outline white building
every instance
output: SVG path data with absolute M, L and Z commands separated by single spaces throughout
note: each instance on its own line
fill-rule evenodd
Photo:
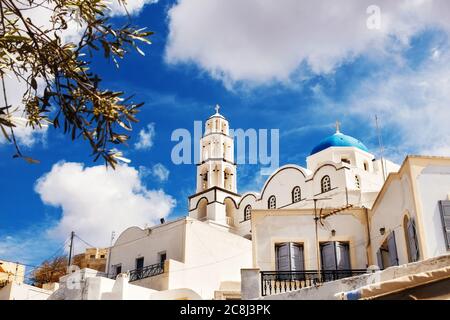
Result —
M 111 249 L 108 264 L 109 274 L 116 275 L 128 271 L 131 283 L 154 290 L 192 289 L 203 298 L 239 298 L 240 292 L 236 288 L 241 279 L 240 269 L 244 269 L 242 283 L 246 298 L 272 294 L 272 289 L 289 279 L 292 285 L 301 287 L 365 272 L 370 265 L 378 265 L 382 268 L 435 257 L 447 253 L 449 248 L 450 208 L 450 158 L 408 157 L 401 167 L 385 159 L 377 159 L 361 141 L 341 133 L 337 124 L 336 132 L 319 143 L 306 160 L 307 168 L 292 164 L 281 167 L 268 178 L 260 192 L 239 194 L 237 186 L 237 169 L 234 160 L 234 138 L 230 135 L 229 122 L 217 111 L 206 121 L 204 134 L 200 141 L 201 156 L 197 168 L 196 192 L 189 199 L 189 216 L 146 229 L 132 227 L 123 232 Z M 248 296 L 250 286 L 255 291 Z

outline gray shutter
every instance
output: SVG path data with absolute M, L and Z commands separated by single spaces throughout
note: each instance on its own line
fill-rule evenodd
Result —
M 337 270 L 350 270 L 351 268 L 349 246 L 347 243 L 336 242 L 336 254 Z
M 450 249 L 450 201 L 439 201 L 441 214 L 442 221 L 444 234 L 444 240 L 446 241 L 446 245 L 447 249 Z
M 321 245 L 321 254 L 322 266 L 322 270 L 336 270 L 336 260 L 335 243 L 333 242 L 326 242 Z
M 411 257 L 411 262 L 415 262 L 418 261 L 419 255 L 418 247 L 418 243 L 416 234 L 415 225 L 413 220 L 409 220 L 408 223 L 407 227 L 408 239 L 409 250 Z
M 290 266 L 289 243 L 285 243 L 277 245 L 276 249 L 277 261 L 277 271 L 290 271 Z
M 381 247 L 377 252 L 377 260 L 378 266 L 380 269 L 384 269 L 383 260 L 382 256 Z
M 303 271 L 304 269 L 304 257 L 303 246 L 299 244 L 293 243 L 291 243 L 291 270 L 294 271 Z
M 399 265 L 396 243 L 395 238 L 395 233 L 393 230 L 388 237 L 387 242 L 388 240 L 388 246 L 389 256 L 390 266 L 395 266 Z

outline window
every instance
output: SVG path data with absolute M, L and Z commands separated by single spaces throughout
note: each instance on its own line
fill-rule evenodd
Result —
M 356 175 L 355 178 L 355 184 L 357 189 L 361 189 L 361 185 L 359 176 Z
M 403 224 L 407 248 L 408 258 L 408 262 L 414 262 L 418 261 L 419 255 L 417 239 L 415 225 L 414 221 L 410 219 L 405 215 Z
M 115 274 L 117 275 L 121 273 L 122 271 L 122 265 L 116 265 L 115 268 Z
M 343 158 L 340 160 L 344 163 L 351 164 L 350 160 L 347 158 Z
M 269 197 L 268 202 L 268 209 L 276 209 L 276 197 L 273 195 Z
M 349 247 L 349 243 L 343 242 L 333 241 L 335 242 L 325 242 L 320 244 L 321 262 L 322 270 L 350 270 L 351 268 Z
M 165 260 L 166 262 L 167 256 L 166 252 L 162 252 L 160 253 L 159 254 L 159 260 L 160 264 L 164 264 Z
M 101 256 L 100 254 L 100 258 L 103 258 L 101 259 L 105 258 L 105 256 L 103 253 Z
M 380 269 L 384 269 L 391 266 L 398 266 L 399 264 L 395 235 L 393 230 L 388 236 L 381 246 L 377 253 L 377 259 L 378 265 Z
M 450 250 L 450 201 L 440 201 L 439 204 L 440 209 L 441 213 L 442 222 L 444 234 L 444 240 L 446 244 L 447 250 Z
M 142 269 L 144 266 L 144 257 L 139 257 L 141 258 L 136 258 L 136 269 Z
M 369 171 L 369 166 L 367 162 L 364 162 L 364 169 L 365 171 Z
M 322 193 L 323 193 L 327 192 L 331 190 L 331 181 L 329 176 L 327 175 L 323 177 L 321 181 L 321 187 Z
M 251 209 L 252 209 L 251 205 L 247 205 L 244 210 L 244 221 L 246 221 L 251 219 Z
M 302 201 L 301 200 L 301 188 L 298 186 L 294 187 L 294 188 L 292 192 L 292 201 L 293 203 L 298 202 Z
M 304 252 L 302 244 L 298 243 L 286 242 L 288 243 L 282 243 L 276 244 L 275 248 L 276 258 L 276 267 L 277 271 L 300 271 L 304 270 Z
M 90 259 L 95 259 L 95 255 L 90 255 Z

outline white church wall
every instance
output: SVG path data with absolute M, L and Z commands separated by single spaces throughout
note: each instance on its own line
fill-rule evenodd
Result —
M 220 288 L 220 283 L 224 281 L 240 281 L 240 269 L 250 267 L 252 259 L 251 241 L 230 233 L 213 227 L 205 223 L 191 220 L 187 226 L 186 233 L 186 251 L 185 263 L 181 263 L 174 261 L 170 261 L 169 268 L 169 289 L 184 288 L 189 288 L 195 291 L 204 299 L 212 299 L 214 296 L 214 292 Z
M 294 242 L 303 243 L 304 249 L 305 270 L 316 270 L 318 266 L 317 263 L 317 249 L 315 237 L 315 228 L 314 215 L 313 211 L 305 210 L 285 210 L 261 210 L 255 211 L 252 219 L 253 243 L 253 268 L 259 268 L 263 271 L 271 271 L 276 270 L 275 253 L 275 244 L 283 242 Z M 324 226 L 319 225 L 318 233 L 319 235 L 319 242 L 336 241 L 340 241 L 349 242 L 350 249 L 351 267 L 354 269 L 363 269 L 367 267 L 366 250 L 367 239 L 366 238 L 366 227 L 363 210 L 354 210 L 332 216 L 325 220 Z M 336 231 L 335 236 L 332 235 L 332 230 Z M 354 211 L 355 215 L 349 214 Z
M 182 262 L 184 258 L 184 236 L 185 220 L 183 218 L 165 224 L 156 226 L 145 230 L 138 227 L 132 227 L 124 231 L 120 236 L 110 251 L 109 262 L 109 275 L 114 274 L 114 266 L 118 264 L 122 264 L 122 272 L 136 269 L 136 258 L 144 257 L 144 266 L 159 263 L 159 253 L 165 252 L 168 259 L 174 259 Z
M 294 187 L 299 186 L 302 192 L 302 199 L 308 196 L 307 188 L 305 180 L 305 176 L 301 167 L 290 165 L 279 168 L 274 174 L 270 176 L 261 192 L 262 196 L 258 208 L 263 209 L 268 209 L 268 200 L 273 194 L 276 198 L 276 207 L 279 208 L 292 204 L 292 191 Z
M 435 164 L 431 163 L 422 167 L 424 169 L 418 169 L 415 173 L 417 174 L 416 178 L 418 197 L 420 203 L 422 220 L 422 225 L 424 229 L 427 257 L 432 257 L 448 253 L 444 235 L 441 215 L 438 202 L 441 200 L 448 200 L 450 192 L 450 161 L 446 160 L 446 164 L 441 161 Z
M 411 183 L 407 170 L 403 170 L 401 173 L 391 175 L 388 180 L 385 187 L 380 195 L 371 211 L 370 227 L 372 255 L 372 264 L 377 265 L 377 259 L 376 254 L 382 244 L 393 230 L 394 231 L 397 249 L 399 264 L 409 263 L 408 258 L 407 247 L 403 223 L 404 216 L 407 215 L 418 223 Z M 383 227 L 385 230 L 383 236 L 380 231 Z

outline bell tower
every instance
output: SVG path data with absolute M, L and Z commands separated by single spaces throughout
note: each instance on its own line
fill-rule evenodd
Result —
M 196 193 L 189 197 L 189 216 L 227 230 L 233 230 L 235 226 L 233 219 L 237 205 L 241 197 L 237 192 L 236 165 L 234 161 L 234 139 L 230 134 L 229 124 L 225 117 L 219 113 L 220 106 L 216 105 L 215 109 L 215 113 L 206 120 L 204 133 L 202 137 L 199 141 L 200 153 L 196 171 Z
M 205 124 L 205 131 L 203 136 L 200 140 L 200 162 L 197 166 L 197 185 L 196 192 L 198 193 L 213 187 L 218 187 L 236 193 L 236 166 L 234 162 L 234 140 L 229 134 L 229 126 L 228 122 L 219 112 L 220 106 L 216 105 L 215 109 L 216 113 L 209 117 Z

